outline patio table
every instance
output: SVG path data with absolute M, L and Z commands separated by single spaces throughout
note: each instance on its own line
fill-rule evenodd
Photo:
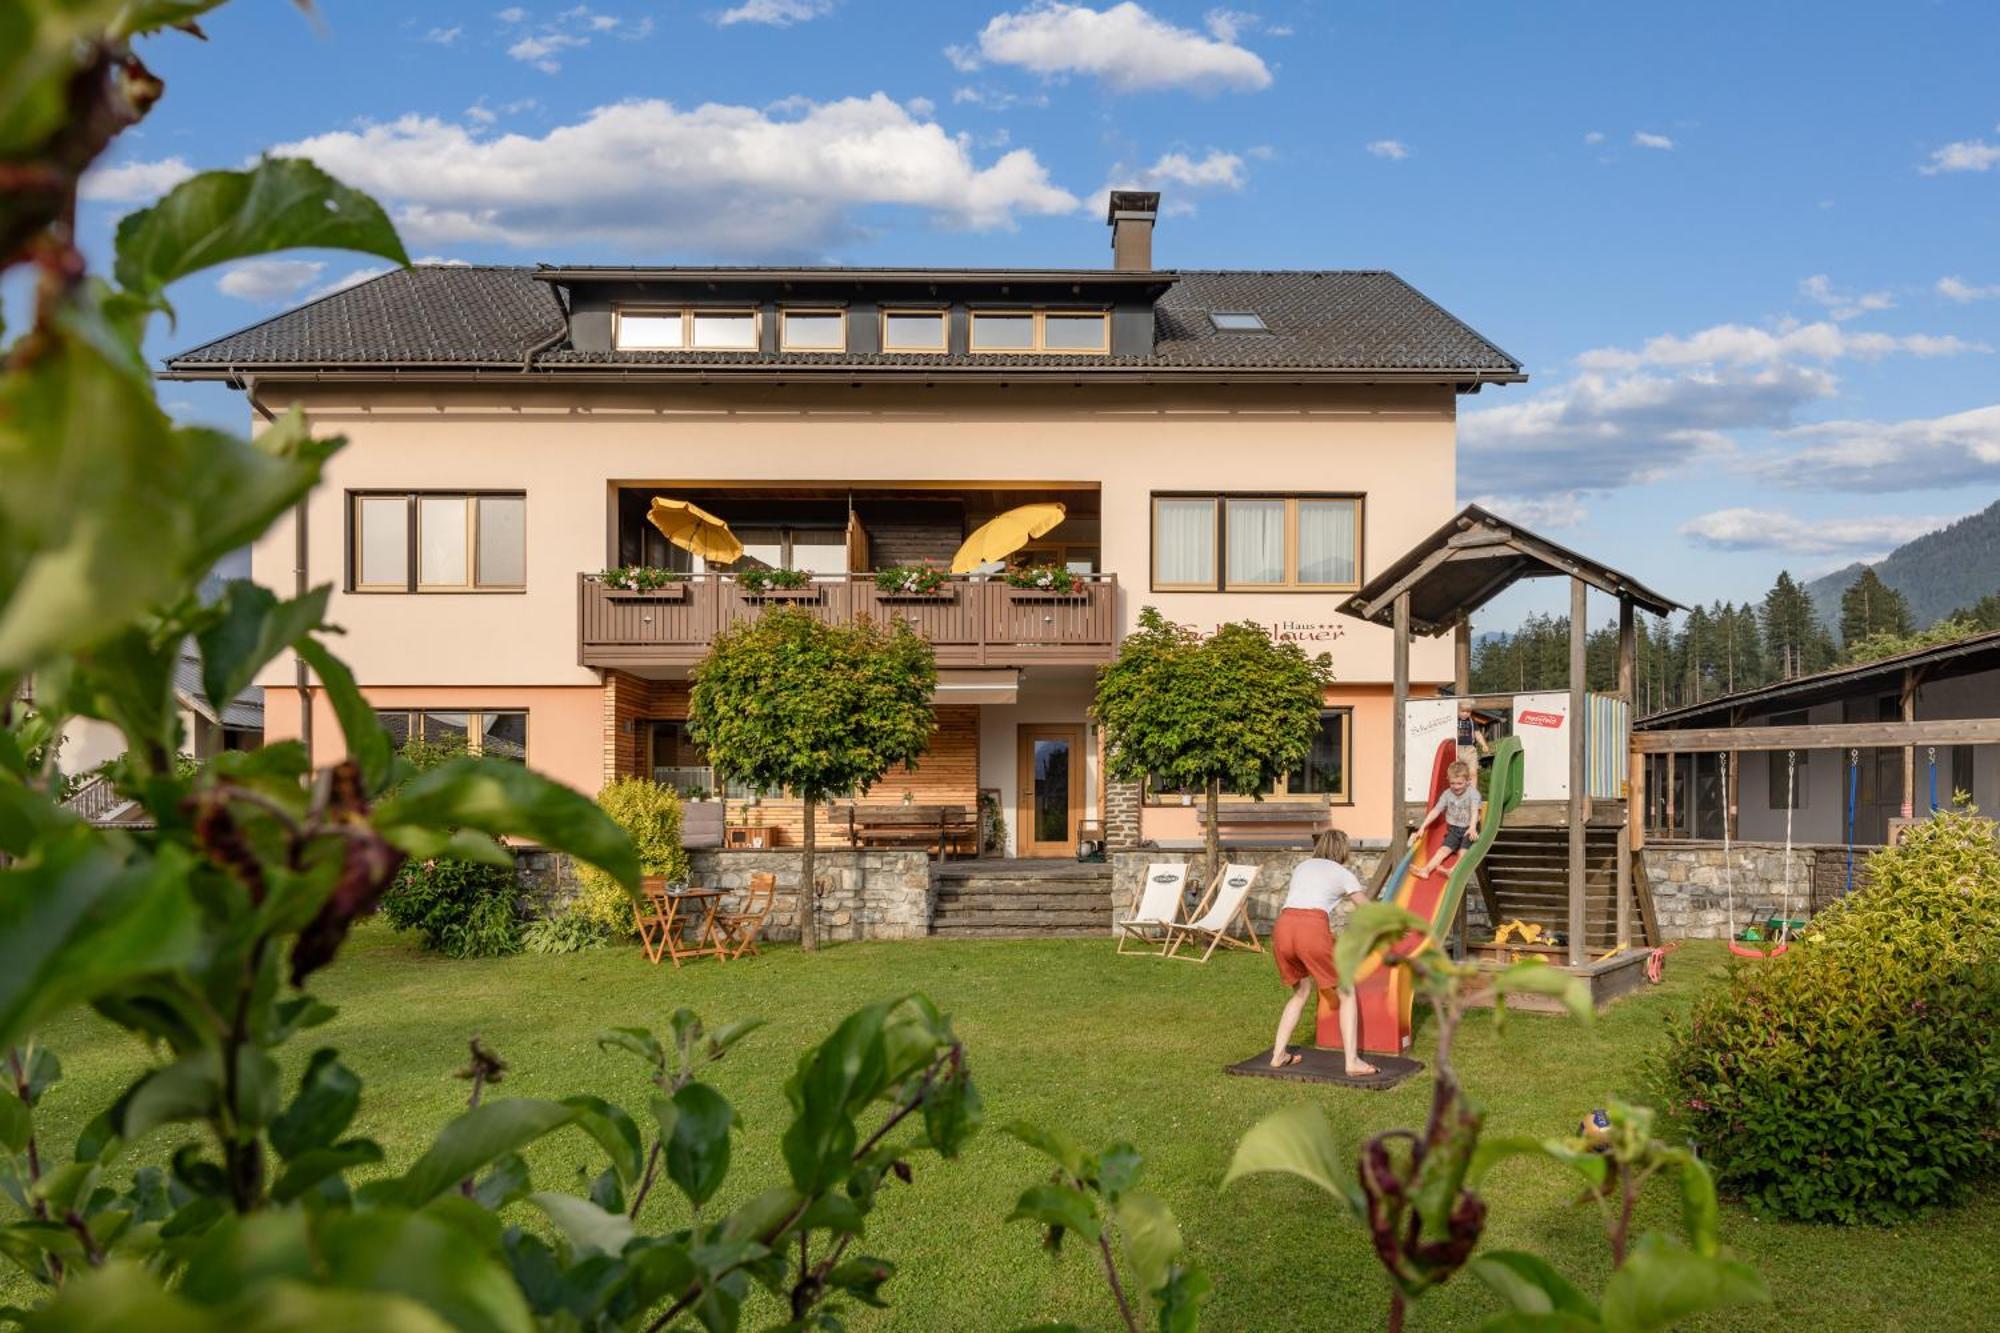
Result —
M 680 890 L 652 890 L 646 894 L 652 913 L 651 920 L 643 923 L 655 929 L 642 932 L 642 946 L 651 962 L 658 964 L 663 956 L 671 959 L 677 968 L 686 959 L 704 957 L 726 958 L 726 952 L 716 926 L 717 911 L 726 893 L 721 889 L 691 887 Z M 683 930 L 694 923 L 693 944 L 683 942 Z

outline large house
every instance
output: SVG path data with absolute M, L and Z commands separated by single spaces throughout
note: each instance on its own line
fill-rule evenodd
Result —
M 1157 193 L 1113 193 L 1111 267 L 1066 269 L 567 267 L 420 267 L 393 272 L 170 358 L 168 376 L 231 383 L 263 417 L 300 404 L 318 432 L 347 436 L 321 490 L 255 547 L 253 577 L 283 593 L 330 580 L 343 654 L 394 734 L 464 735 L 475 750 L 511 756 L 588 792 L 618 774 L 652 774 L 697 792 L 718 786 L 685 728 L 688 674 L 718 630 L 767 603 L 737 576 L 762 566 L 810 571 L 810 588 L 780 595 L 827 616 L 907 619 L 937 645 L 938 731 L 918 771 L 886 777 L 871 800 L 999 806 L 1013 855 L 1070 855 L 1083 822 L 1107 823 L 1113 842 L 1197 837 L 1197 808 L 1180 793 L 1106 784 L 1088 706 L 1095 672 L 1147 604 L 1199 629 L 1249 619 L 1334 660 L 1320 743 L 1276 794 L 1331 807 L 1333 820 L 1365 839 L 1389 836 L 1390 633 L 1336 612 L 1349 593 L 1456 511 L 1455 420 L 1459 395 L 1525 379 L 1520 363 L 1392 273 L 1377 271 L 1176 271 L 1153 264 Z M 1063 522 L 1008 559 L 1080 574 L 1069 595 L 1010 586 L 998 564 L 921 599 L 879 589 L 874 570 L 950 559 L 969 531 L 1013 506 L 1063 504 Z M 323 694 L 288 660 L 264 675 L 268 738 L 299 736 L 306 710 L 318 760 L 339 753 L 339 732 Z M 740 560 L 717 567 L 664 540 L 645 517 L 655 496 L 691 503 L 723 520 L 745 547 Z M 1418 694 L 1452 680 L 1450 641 L 1419 642 L 1410 670 Z M 689 574 L 660 593 L 635 594 L 600 576 L 633 565 Z M 796 828 L 797 807 L 766 795 L 759 819 Z

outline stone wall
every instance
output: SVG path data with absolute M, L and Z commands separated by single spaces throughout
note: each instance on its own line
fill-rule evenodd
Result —
M 821 888 L 817 903 L 818 937 L 830 941 L 919 938 L 928 935 L 931 916 L 930 858 L 923 850 L 817 851 L 815 869 Z M 798 936 L 798 906 L 802 853 L 795 849 L 732 851 L 705 849 L 690 852 L 692 882 L 740 894 L 747 890 L 752 873 L 769 872 L 777 876 L 777 898 L 765 930 L 766 939 L 795 940 Z
M 1717 840 L 1650 841 L 1642 851 L 1657 912 L 1665 938 L 1720 939 L 1730 934 L 1729 906 L 1733 888 L 1737 930 L 1752 921 L 1774 916 L 1787 902 L 1784 844 L 1768 842 L 1732 842 L 1728 859 L 1734 878 L 1726 877 L 1723 845 Z M 1793 919 L 1808 917 L 1840 897 L 1846 886 L 1846 847 L 1793 844 L 1789 898 Z M 1854 849 L 1855 887 L 1864 883 L 1870 849 Z
M 1107 848 L 1118 850 L 1132 849 L 1139 845 L 1141 836 L 1141 817 L 1142 791 L 1141 784 L 1111 781 L 1105 783 L 1105 827 Z

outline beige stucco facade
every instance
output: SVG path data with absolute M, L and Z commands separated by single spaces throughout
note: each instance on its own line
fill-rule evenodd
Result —
M 1199 629 L 1247 618 L 1331 654 L 1338 683 L 1329 701 L 1354 709 L 1352 803 L 1335 817 L 1361 837 L 1387 836 L 1390 633 L 1337 614 L 1338 593 L 1151 592 L 1152 494 L 1188 490 L 1358 493 L 1361 497 L 1364 580 L 1455 512 L 1455 396 L 1449 385 L 850 386 L 657 384 L 568 387 L 496 377 L 492 383 L 378 388 L 261 384 L 256 397 L 272 411 L 301 403 L 320 434 L 348 437 L 309 503 L 307 580 L 336 587 L 328 618 L 348 631 L 336 644 L 371 700 L 384 707 L 527 708 L 531 765 L 588 791 L 602 780 L 605 750 L 600 673 L 578 664 L 578 575 L 609 563 L 612 486 L 618 483 L 696 487 L 784 484 L 1095 489 L 1099 495 L 1101 568 L 1119 576 L 1119 623 L 1128 629 L 1146 604 Z M 372 489 L 514 489 L 526 494 L 526 590 L 517 592 L 361 593 L 347 591 L 347 492 Z M 1014 800 L 1013 751 L 1001 734 L 1013 717 L 996 706 L 982 722 L 980 780 Z M 253 549 L 253 577 L 285 594 L 294 586 L 294 530 L 284 518 Z M 294 665 L 285 659 L 265 671 L 268 737 L 298 734 Z M 1419 690 L 1451 679 L 1450 642 L 1418 640 L 1411 675 Z M 1055 681 L 1040 694 L 1031 667 L 1022 708 L 1080 710 L 1088 687 Z M 338 751 L 338 730 L 322 701 L 314 724 L 323 759 Z M 1179 836 L 1178 809 L 1148 816 Z

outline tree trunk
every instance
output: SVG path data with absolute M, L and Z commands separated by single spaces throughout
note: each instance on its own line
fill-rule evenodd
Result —
M 816 887 L 815 864 L 816 834 L 815 801 L 808 797 L 804 802 L 801 868 L 798 917 L 801 949 L 808 952 L 816 950 Z
M 1206 787 L 1206 823 L 1205 842 L 1206 862 L 1205 879 L 1212 883 L 1220 869 L 1219 830 L 1219 802 L 1220 780 L 1212 777 Z

